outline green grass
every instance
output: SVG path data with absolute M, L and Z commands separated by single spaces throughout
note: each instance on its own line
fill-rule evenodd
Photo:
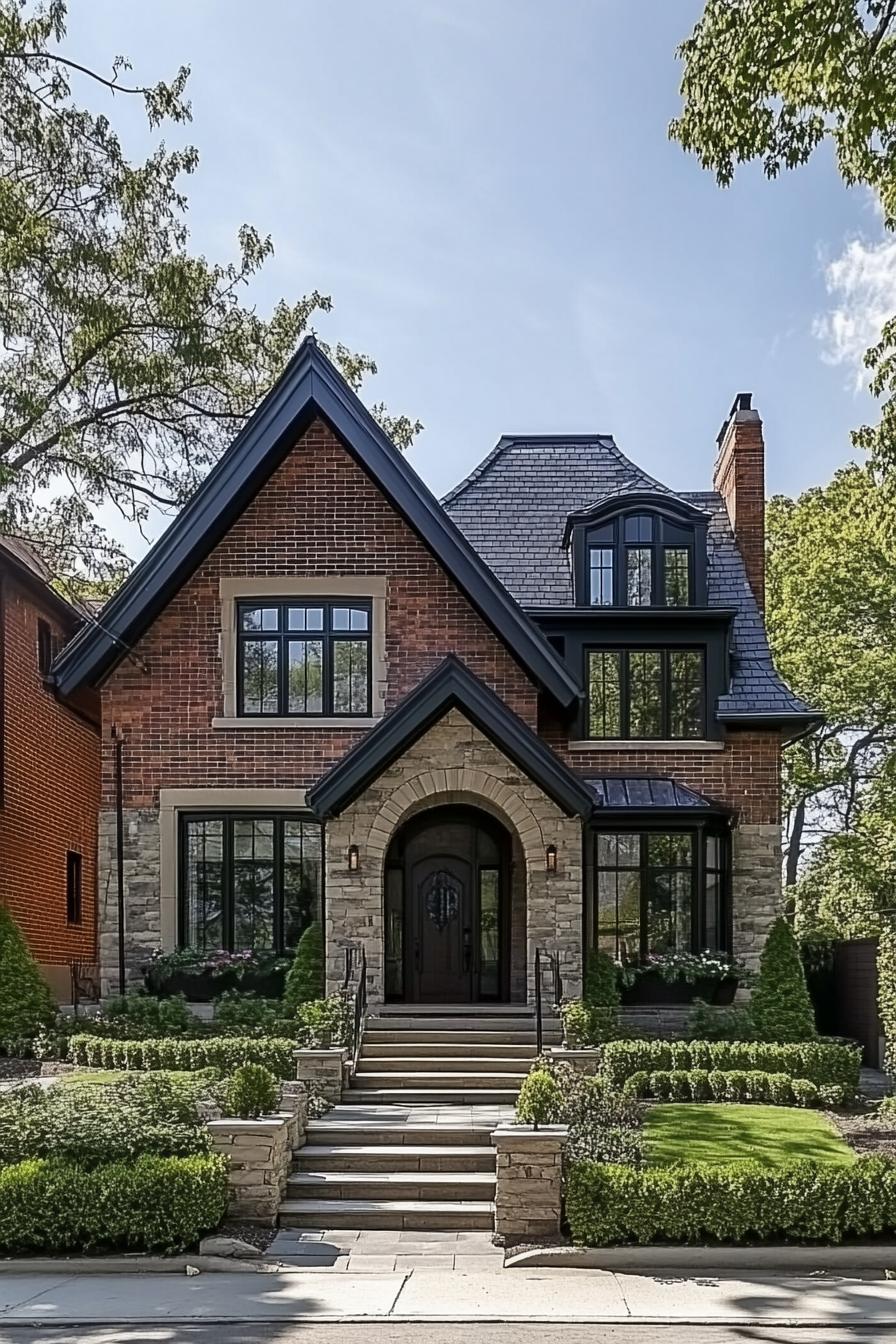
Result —
M 191 1071 L 177 1071 L 157 1070 L 147 1071 L 105 1070 L 85 1071 L 87 1070 L 59 1075 L 58 1082 L 64 1085 L 109 1085 L 128 1078 L 164 1077 L 175 1082 L 192 1078 L 196 1076 Z
M 669 1165 L 679 1162 L 699 1162 L 714 1165 L 752 1158 L 767 1167 L 779 1166 L 789 1161 L 801 1159 L 847 1164 L 855 1161 L 855 1154 L 823 1115 L 809 1110 L 770 1106 L 723 1104 L 674 1104 L 652 1106 L 647 1113 L 645 1131 L 648 1162 L 654 1165 Z

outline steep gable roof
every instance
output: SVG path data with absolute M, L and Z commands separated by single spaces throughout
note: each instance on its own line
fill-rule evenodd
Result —
M 451 654 L 390 713 L 324 775 L 307 794 L 306 801 L 318 817 L 324 818 L 340 814 L 365 788 L 452 708 L 457 708 L 512 761 L 569 815 L 590 816 L 596 800 L 587 784 L 554 755 L 541 738 L 455 656 Z
M 732 632 L 732 674 L 728 692 L 718 698 L 717 715 L 725 721 L 793 721 L 818 717 L 783 683 L 773 664 L 763 620 L 750 587 L 723 500 L 716 491 L 676 493 L 635 466 L 608 435 L 503 437 L 488 458 L 443 499 L 443 504 L 470 541 L 521 605 L 531 612 L 574 605 L 573 581 L 566 542 L 569 516 L 590 510 L 603 501 L 651 495 L 677 500 L 707 517 L 707 598 L 709 607 L 736 609 Z
M 311 337 L 306 339 L 240 434 L 157 543 L 104 608 L 97 623 L 77 634 L 53 665 L 58 687 L 65 692 L 100 681 L 142 634 L 235 521 L 314 418 L 320 416 L 330 424 L 352 456 L 419 537 L 528 674 L 564 706 L 572 705 L 580 691 L 576 682 L 545 638 L 484 562 Z

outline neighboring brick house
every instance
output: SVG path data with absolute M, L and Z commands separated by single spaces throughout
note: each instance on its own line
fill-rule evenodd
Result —
M 117 860 L 113 731 L 122 743 L 126 958 L 133 974 L 155 946 L 292 947 L 312 917 L 325 919 L 329 986 L 341 980 L 345 944 L 365 945 L 371 1001 L 517 1001 L 532 997 L 535 948 L 558 953 L 567 993 L 580 986 L 584 947 L 597 943 L 624 957 L 711 946 L 753 959 L 780 900 L 779 760 L 782 744 L 818 720 L 775 675 L 763 628 L 763 454 L 760 418 L 740 396 L 720 435 L 714 492 L 676 495 L 629 463 L 608 436 L 502 439 L 490 457 L 439 505 L 317 347 L 309 339 L 216 468 L 91 628 L 78 634 L 54 664 L 57 691 L 101 690 L 105 752 L 100 820 L 100 889 L 113 887 Z M 114 900 L 99 918 L 105 981 L 114 980 L 119 935 Z
M 97 944 L 96 899 L 97 820 L 100 796 L 99 694 L 87 687 L 64 699 L 55 692 L 49 673 L 55 653 L 76 632 L 83 618 L 51 587 L 47 571 L 33 549 L 15 538 L 0 537 L 0 864 L 0 902 L 12 912 L 57 997 L 67 1001 L 71 985 L 71 962 L 93 962 Z

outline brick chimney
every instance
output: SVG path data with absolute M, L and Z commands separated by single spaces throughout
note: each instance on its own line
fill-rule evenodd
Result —
M 764 445 L 761 420 L 758 412 L 751 407 L 752 393 L 738 393 L 718 436 L 718 453 L 713 476 L 713 486 L 722 495 L 754 595 L 761 611 L 765 605 L 765 512 Z

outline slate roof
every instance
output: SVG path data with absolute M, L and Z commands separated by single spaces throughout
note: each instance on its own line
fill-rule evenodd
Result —
M 696 809 L 717 810 L 717 805 L 702 795 L 672 779 L 658 776 L 642 777 L 607 776 L 594 778 L 590 776 L 584 780 L 594 794 L 598 808 L 654 810 Z
M 562 540 L 568 516 L 606 499 L 644 491 L 675 496 L 707 514 L 707 605 L 736 609 L 732 635 L 732 677 L 728 692 L 718 698 L 718 716 L 802 717 L 815 713 L 788 688 L 774 669 L 763 621 L 751 589 L 721 495 L 713 491 L 676 494 L 628 460 L 609 435 L 563 437 L 504 437 L 489 456 L 442 501 L 452 518 L 512 595 L 528 610 L 574 605 L 570 561 Z

